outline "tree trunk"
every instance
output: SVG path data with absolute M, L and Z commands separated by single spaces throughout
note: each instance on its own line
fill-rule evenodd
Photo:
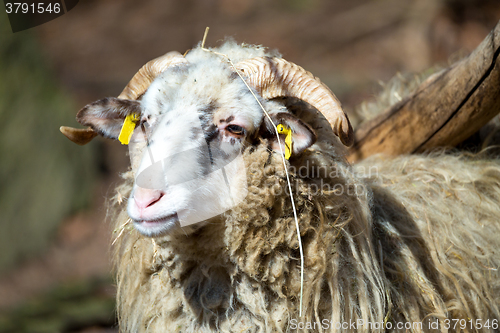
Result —
M 355 131 L 355 143 L 349 151 L 348 159 L 352 162 L 359 160 L 376 153 L 382 153 L 393 155 L 422 152 L 440 146 L 455 146 L 463 141 L 480 129 L 500 111 L 500 21 L 493 30 L 485 39 L 468 57 L 433 75 L 421 84 L 414 93 L 409 96 L 372 120 L 365 123 Z

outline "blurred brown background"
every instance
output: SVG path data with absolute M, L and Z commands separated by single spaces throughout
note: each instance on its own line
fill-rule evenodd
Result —
M 381 84 L 398 73 L 418 73 L 436 65 L 443 66 L 471 52 L 484 38 L 500 19 L 500 1 L 496 0 L 228 0 L 145 1 L 86 0 L 81 2 L 66 15 L 36 28 L 12 34 L 5 14 L 0 14 L 0 139 L 0 296 L 0 332 L 114 332 L 113 291 L 108 252 L 112 231 L 104 221 L 105 200 L 119 181 L 118 173 L 127 169 L 126 149 L 115 142 L 95 140 L 87 147 L 77 147 L 57 132 L 60 125 L 78 126 L 73 116 L 85 104 L 107 96 L 116 96 L 140 67 L 149 60 L 172 50 L 183 52 L 197 44 L 202 38 L 206 26 L 210 27 L 207 46 L 216 46 L 227 36 L 239 42 L 259 44 L 278 49 L 286 59 L 297 63 L 321 78 L 337 95 L 349 113 L 363 101 L 371 99 L 382 89 Z

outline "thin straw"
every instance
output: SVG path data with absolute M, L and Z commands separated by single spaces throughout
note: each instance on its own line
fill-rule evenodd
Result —
M 236 68 L 234 64 L 231 60 L 227 55 L 210 50 L 204 47 L 209 28 L 207 26 L 202 42 L 201 47 L 204 51 L 211 52 L 218 55 L 225 57 L 233 67 L 238 75 L 244 83 L 259 105 L 268 119 L 273 125 L 277 138 L 280 149 L 288 186 L 293 212 L 296 227 L 299 246 L 300 258 L 301 265 L 300 270 L 300 294 L 299 313 L 299 317 L 302 317 L 303 292 L 304 276 L 304 260 L 303 249 L 300 235 L 300 231 L 296 209 L 294 201 L 292 189 L 286 164 L 285 155 L 283 148 L 280 141 L 279 134 L 277 129 L 277 125 L 273 122 L 270 116 L 261 103 L 258 98 L 245 80 L 240 73 Z

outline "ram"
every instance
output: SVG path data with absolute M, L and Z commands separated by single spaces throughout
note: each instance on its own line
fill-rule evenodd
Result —
M 76 117 L 89 130 L 63 129 L 74 142 L 85 143 L 98 134 L 130 144 L 131 167 L 114 200 L 115 250 L 118 316 L 122 332 L 285 332 L 297 330 L 307 332 L 354 331 L 429 331 L 433 328 L 474 331 L 498 331 L 500 283 L 498 268 L 500 264 L 500 162 L 486 155 L 471 156 L 439 153 L 388 158 L 372 157 L 352 165 L 346 162 L 346 146 L 352 145 L 353 129 L 334 94 L 310 73 L 264 48 L 227 42 L 217 49 L 196 47 L 183 56 L 174 51 L 148 63 L 134 77 L 118 98 L 106 98 L 85 106 Z

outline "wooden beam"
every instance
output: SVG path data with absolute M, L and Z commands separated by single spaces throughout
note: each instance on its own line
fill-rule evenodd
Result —
M 349 151 L 348 159 L 352 162 L 365 158 L 376 153 L 382 153 L 393 155 L 422 152 L 440 146 L 455 146 L 470 136 L 482 127 L 500 111 L 500 21 L 493 30 L 470 55 L 446 69 L 431 76 L 419 86 L 415 92 L 372 120 L 365 123 L 355 130 L 355 142 Z

